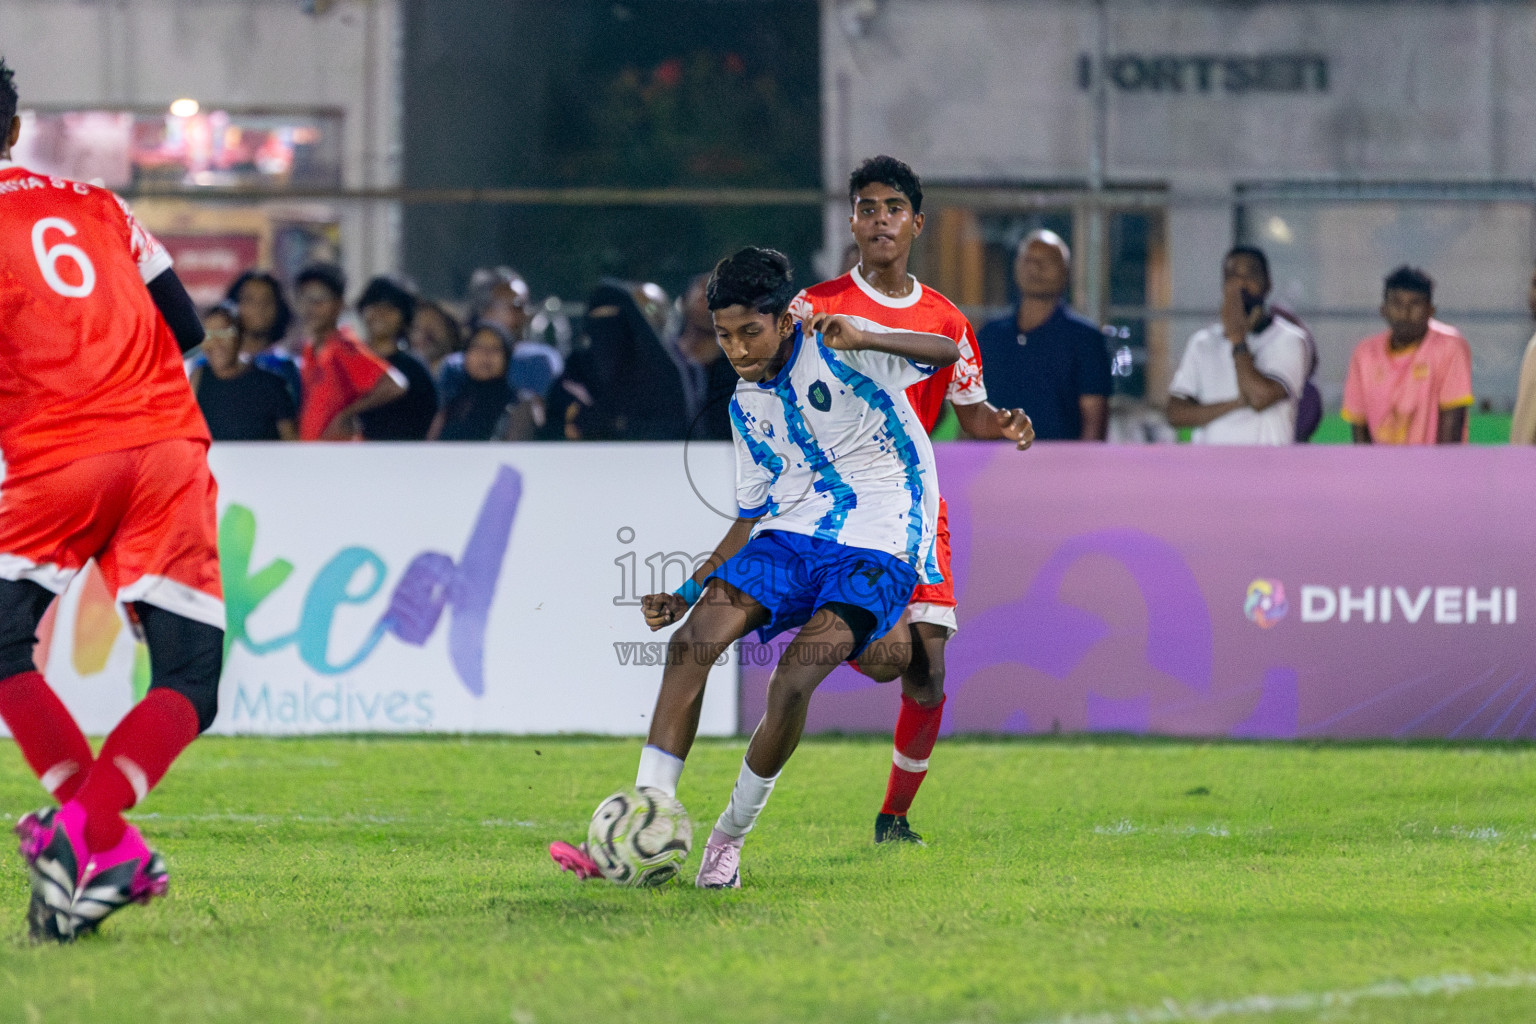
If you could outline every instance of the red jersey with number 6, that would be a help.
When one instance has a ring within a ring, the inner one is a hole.
[[[178,346],[145,287],[173,263],[166,249],[138,223],[124,203],[108,189],[41,175],[0,160],[0,451],[11,479],[58,467],[86,456],[135,448],[163,440],[190,439],[208,444],[209,435],[187,381]]]

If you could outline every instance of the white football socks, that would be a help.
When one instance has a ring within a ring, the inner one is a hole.
[[[646,745],[641,752],[635,785],[639,788],[656,788],[675,798],[678,782],[685,763],[683,759],[677,757],[655,746]]]
[[[768,800],[778,777],[764,778],[755,774],[747,764],[745,758],[726,810],[720,816],[715,826],[718,831],[738,840],[751,831]]]

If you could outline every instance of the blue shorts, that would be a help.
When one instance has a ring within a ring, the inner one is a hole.
[[[723,580],[761,604],[770,613],[770,621],[758,630],[759,639],[765,642],[778,634],[804,625],[827,604],[837,602],[868,611],[875,621],[867,636],[855,636],[856,646],[849,659],[856,657],[871,642],[884,636],[896,624],[909,602],[918,581],[915,569],[889,553],[848,546],[782,530],[763,530],[709,577]]]

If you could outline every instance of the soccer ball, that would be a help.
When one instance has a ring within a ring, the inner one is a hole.
[[[676,876],[691,850],[692,826],[683,805],[660,789],[644,787],[617,792],[602,802],[594,813],[588,832],[588,851],[606,878],[618,885],[629,887],[659,886]]]

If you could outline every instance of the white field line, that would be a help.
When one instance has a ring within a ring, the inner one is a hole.
[[[1232,835],[1232,831],[1228,826],[1214,823],[1207,825],[1171,825],[1145,826],[1137,825],[1126,818],[1111,825],[1094,826],[1093,832],[1100,835],[1121,836],[1139,834],[1148,834],[1190,836],[1201,835],[1216,837],[1228,837]]]
[[[1092,832],[1097,835],[1117,837],[1139,835],[1202,836],[1224,838],[1239,835],[1255,835],[1273,831],[1273,827],[1244,828],[1220,823],[1177,825],[1139,825],[1128,819],[1122,819],[1111,824],[1094,826]],[[1403,833],[1414,836],[1420,835],[1457,838],[1477,842],[1523,841],[1536,838],[1536,832],[1502,831],[1492,826],[1424,826],[1417,822],[1409,822],[1400,828]]]
[[[1536,973],[1518,972],[1500,975],[1443,974],[1406,981],[1387,981],[1360,988],[1283,996],[1256,995],[1210,1002],[1180,1002],[1167,999],[1160,1005],[1109,1012],[1070,1015],[1036,1020],[1033,1024],[1176,1024],[1211,1021],[1231,1017],[1272,1015],[1282,1013],[1310,1013],[1347,1008],[1364,1001],[1415,999],[1484,990],[1508,990],[1536,988]]]

